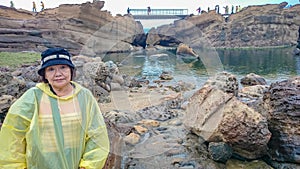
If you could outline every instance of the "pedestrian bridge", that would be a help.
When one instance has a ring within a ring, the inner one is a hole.
[[[142,20],[151,19],[178,19],[183,18],[187,16],[188,16],[188,9],[151,9],[150,13],[149,11],[148,13],[148,9],[130,9],[130,13],[134,18],[135,19],[144,19]]]

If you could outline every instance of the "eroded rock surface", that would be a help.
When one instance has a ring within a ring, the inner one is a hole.
[[[300,77],[296,77],[291,79],[271,84],[269,91],[269,93],[265,95],[265,99],[269,104],[269,128],[272,133],[272,137],[269,143],[270,151],[273,158],[279,161],[292,162],[300,163],[300,145],[299,147],[300,139],[300,125],[299,127],[300,119]]]

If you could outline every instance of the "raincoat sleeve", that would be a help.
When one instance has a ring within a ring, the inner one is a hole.
[[[25,135],[29,128],[33,114],[35,110],[36,106],[36,101],[34,95],[34,90],[30,89],[24,93],[17,101],[13,103],[8,112],[3,123],[0,133],[0,169],[22,169],[26,168],[26,142]]]
[[[97,102],[95,98],[93,97],[91,93],[88,101],[90,108],[90,112],[87,112],[88,115],[87,130],[85,141],[86,143],[83,155],[80,163],[80,167],[82,167],[86,169],[100,169],[104,166],[109,153],[109,140],[106,125],[104,121],[103,117]]]

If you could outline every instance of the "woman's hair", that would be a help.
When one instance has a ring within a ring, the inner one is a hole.
[[[45,83],[49,83],[47,79],[45,77],[45,70],[44,68],[41,72],[41,81]],[[71,81],[75,78],[76,72],[75,68],[73,68],[69,66],[68,67],[70,68],[71,72]]]

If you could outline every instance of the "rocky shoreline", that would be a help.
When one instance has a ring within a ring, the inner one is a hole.
[[[112,150],[106,168],[210,168],[214,169],[229,168],[274,168],[279,169],[300,167],[299,148],[299,116],[300,76],[268,85],[263,77],[255,74],[248,74],[239,82],[235,76],[226,72],[221,72],[212,77],[200,88],[195,88],[195,85],[185,82],[178,82],[170,85],[166,83],[171,76],[161,76],[154,85],[148,83],[146,79],[137,79],[120,73],[117,65],[112,62],[102,62],[101,59],[82,56],[75,56],[73,60],[77,68],[77,81],[90,89],[98,100],[109,129]],[[9,68],[1,68],[0,76],[1,110],[0,115],[2,120],[11,104],[27,89],[35,84],[39,79],[36,73],[39,64],[23,66],[12,72]],[[239,83],[244,87],[239,89]]]

